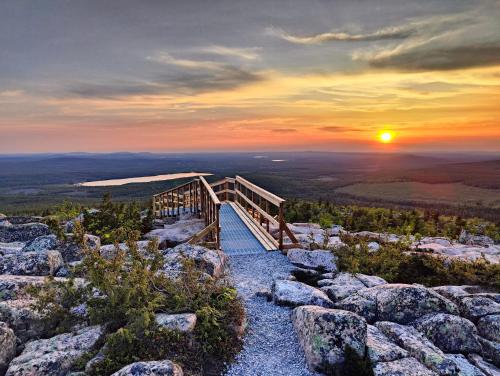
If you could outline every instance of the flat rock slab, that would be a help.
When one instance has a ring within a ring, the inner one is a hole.
[[[273,298],[276,304],[287,306],[316,305],[324,307],[332,307],[333,304],[326,294],[320,290],[300,282],[285,280],[276,280],[273,286]]]
[[[331,251],[327,250],[316,250],[312,251],[301,249],[294,248],[287,251],[287,256],[291,263],[302,268],[310,269],[314,269],[323,272],[337,272],[336,257]]]
[[[374,372],[374,376],[438,376],[438,374],[430,370],[421,364],[417,359],[411,357],[389,362],[383,362],[376,364],[373,370]]]
[[[405,358],[409,356],[408,352],[389,340],[379,329],[372,325],[368,325],[367,330],[367,340],[366,344],[367,350],[367,355],[371,363],[374,364],[380,362],[389,362],[400,359]]]

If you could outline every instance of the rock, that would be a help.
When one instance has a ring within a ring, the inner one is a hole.
[[[336,308],[353,312],[365,318],[368,323],[374,323],[376,319],[377,309],[376,300],[374,299],[364,297],[359,294],[354,294],[349,296],[337,303],[335,303],[335,308]]]
[[[26,293],[26,288],[30,286],[40,286],[44,284],[46,280],[46,277],[36,276],[6,275],[0,275],[0,301],[12,300],[29,298],[29,294]],[[78,278],[74,280],[77,283],[83,283],[83,279]],[[64,281],[64,278],[54,278],[58,281]]]
[[[37,216],[8,216],[3,219],[10,221],[13,225],[29,224],[36,223],[40,223],[43,221],[43,217]]]
[[[476,354],[470,354],[468,357],[469,361],[482,371],[486,376],[500,376],[500,369],[486,361],[480,356]]]
[[[376,242],[369,242],[367,245],[368,248],[370,252],[376,252],[380,250],[380,244]]]
[[[429,313],[444,313],[457,314],[458,310],[455,304],[435,292],[420,285],[394,284],[387,284],[361,290],[357,292],[365,298],[375,300],[377,308],[377,320],[382,321],[391,321],[404,324],[415,320]]]
[[[57,270],[63,265],[63,260],[59,251],[46,251],[34,252],[27,252],[5,255],[0,257],[0,274],[27,275],[37,275],[41,276],[48,275],[54,275]]]
[[[387,284],[387,283],[383,278],[376,276],[371,276],[363,274],[357,274],[355,275],[357,279],[363,283],[368,288]]]
[[[429,244],[437,244],[444,247],[450,247],[453,245],[451,241],[447,238],[443,237],[424,237],[418,242],[422,245]]]
[[[411,324],[424,335],[435,345],[440,348],[443,352],[468,354],[469,353],[477,353],[481,351],[481,345],[477,338],[477,330],[473,323],[466,319],[461,317],[442,313],[425,315]]]
[[[11,226],[0,226],[0,242],[28,242],[38,237],[51,234],[47,225],[40,223],[28,223],[24,224],[14,224]]]
[[[256,297],[258,297],[266,299],[268,301],[272,301],[273,297],[271,290],[267,288],[260,288],[255,294]]]
[[[489,340],[479,337],[479,341],[482,347],[482,353],[481,351],[482,356],[492,362],[495,366],[500,367],[500,343],[498,342],[489,341]]]
[[[81,260],[83,257],[83,247],[74,240],[74,234],[67,234],[67,240],[61,243],[57,248],[60,252],[65,262],[67,263]],[[97,236],[89,234],[84,234],[84,242],[90,249],[95,250],[99,249],[101,247],[100,238]]]
[[[163,251],[164,259],[165,263],[163,269],[164,272],[171,277],[176,278],[183,270],[183,260],[187,258],[192,260],[195,262],[196,266],[200,268],[207,274],[214,277],[218,277],[222,275],[226,263],[227,257],[222,251],[213,250],[200,246],[192,245],[185,243],[174,248]]]
[[[293,264],[302,268],[311,269],[315,269],[321,272],[337,272],[336,257],[331,251],[325,250],[320,250],[310,251],[302,249],[289,249],[287,255],[289,261]]]
[[[170,314],[160,313],[155,315],[155,321],[159,326],[170,330],[174,330],[182,332],[192,332],[194,329],[197,321],[197,317],[194,313],[176,314]]]
[[[483,235],[474,235],[470,233],[463,229],[460,234],[459,237],[459,242],[463,244],[470,245],[474,245],[486,247],[490,245],[494,245],[494,241],[490,237]]]
[[[333,304],[325,293],[315,288],[299,282],[284,280],[276,280],[273,285],[272,289],[274,302],[279,305],[290,306],[294,307],[304,305],[316,305],[324,307],[332,307]]]
[[[381,362],[376,364],[373,370],[375,376],[437,376],[437,374],[424,366],[414,358],[410,357],[389,362]]]
[[[126,243],[119,243],[118,248],[113,244],[106,245],[100,246],[99,250],[101,255],[106,259],[110,260],[114,258],[118,253],[118,249],[128,254],[129,249]],[[144,255],[147,248],[150,242],[151,241],[138,241],[136,242],[138,249],[138,251]]]
[[[58,269],[58,270],[55,274],[56,277],[62,277],[67,278],[65,277],[70,277],[70,272],[66,267],[62,266],[62,267]]]
[[[478,320],[477,324],[477,328],[480,335],[487,339],[493,341],[500,342],[500,314],[495,314],[491,315],[485,316]]]
[[[302,234],[309,235],[310,233],[322,235],[324,231],[319,224],[313,223],[294,223],[292,224],[288,224],[289,229],[295,234]]]
[[[462,315],[473,321],[475,321],[486,315],[500,314],[500,304],[488,298],[480,296],[473,296],[469,297],[461,297],[459,305]]]
[[[79,358],[87,352],[93,349],[102,334],[102,329],[98,326],[94,326],[81,329],[75,333],[67,333],[61,334],[52,338],[38,340],[27,343],[21,355],[12,360],[7,371],[7,376],[36,376],[65,375]]]
[[[458,286],[453,286],[448,285],[444,286],[440,286],[432,288],[432,290],[449,299],[458,304],[462,296],[465,296],[476,292],[480,292],[481,288],[478,286],[470,286],[466,285]]]
[[[110,376],[183,376],[183,372],[181,367],[175,363],[168,360],[164,360],[160,361],[156,361],[138,362],[130,364],[116,372]]]
[[[8,254],[17,253],[21,252],[24,247],[26,243],[22,242],[12,242],[8,243],[0,243],[0,255],[4,255]]]
[[[388,362],[408,357],[408,352],[390,341],[379,329],[372,325],[368,325],[367,330],[367,340],[366,344],[367,348],[367,355],[371,363],[374,364],[378,362]]]
[[[335,302],[339,301],[361,289],[366,287],[361,281],[351,274],[342,272],[338,274],[332,281],[329,285],[321,288],[322,291],[326,293],[331,300]]]
[[[16,353],[16,337],[13,330],[9,328],[7,324],[3,322],[0,322],[0,375],[4,374],[10,361],[13,359]]]
[[[25,299],[20,299],[18,300],[13,300],[2,302],[0,304],[0,321],[4,322],[11,328],[22,343],[34,338],[39,338],[44,333],[45,329],[44,323],[42,317],[32,309],[33,300]]]
[[[456,375],[458,371],[457,367],[453,362],[446,358],[445,354],[419,333],[415,328],[385,321],[375,323],[375,325],[378,329],[397,344],[409,352],[410,356],[414,357],[428,367],[436,372],[440,375]]]
[[[341,225],[332,225],[332,226],[329,231],[332,236],[338,236],[343,233],[345,232],[345,231]]]
[[[469,362],[465,356],[461,354],[446,354],[447,359],[451,360],[455,364],[459,370],[458,376],[485,376],[485,374],[479,369]]]
[[[344,364],[346,347],[350,347],[360,357],[364,357],[367,334],[367,324],[363,318],[351,312],[314,306],[302,306],[293,310],[292,315],[292,321],[295,329],[298,335],[299,341],[304,351],[307,362],[310,368],[319,372],[332,372],[332,370],[341,370]]]
[[[184,220],[180,220],[172,224],[166,224],[163,229],[156,229],[151,231],[145,235],[145,238],[152,240],[153,239],[157,239],[161,249],[162,248],[172,247],[187,241],[193,236],[205,228],[205,224],[203,219],[188,219]]]
[[[42,251],[55,249],[58,243],[57,236],[52,234],[50,235],[46,235],[38,237],[28,242],[22,250],[24,252],[38,252]]]

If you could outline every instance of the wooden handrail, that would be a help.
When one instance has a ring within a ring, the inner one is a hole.
[[[200,180],[207,190],[207,191],[210,195],[212,199],[215,204],[221,204],[220,200],[218,199],[215,193],[212,188],[212,187],[206,180],[203,176],[200,176]]]
[[[235,180],[261,196],[270,202],[277,206],[278,206],[282,203],[286,201],[285,200],[260,187],[259,187],[240,176],[238,175],[237,175]]]

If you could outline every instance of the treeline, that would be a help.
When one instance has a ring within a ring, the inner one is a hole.
[[[463,229],[478,235],[486,235],[493,238],[496,242],[500,241],[500,219],[497,223],[476,217],[468,218],[451,215],[445,215],[436,210],[420,209],[412,209],[408,210],[400,209],[367,207],[354,205],[338,205],[325,200],[311,201],[293,199],[286,202],[286,221],[291,222],[314,222],[326,227],[336,224],[342,225],[346,230],[354,232],[360,231],[388,232],[402,235],[445,236],[453,239],[457,239]]]

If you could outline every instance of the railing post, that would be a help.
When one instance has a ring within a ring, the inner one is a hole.
[[[220,247],[220,224],[220,204],[216,204],[216,240],[217,248],[219,251]]]
[[[283,230],[284,224],[283,206],[283,202],[281,202],[279,206],[279,247],[280,251],[283,251],[283,234],[284,228]]]

